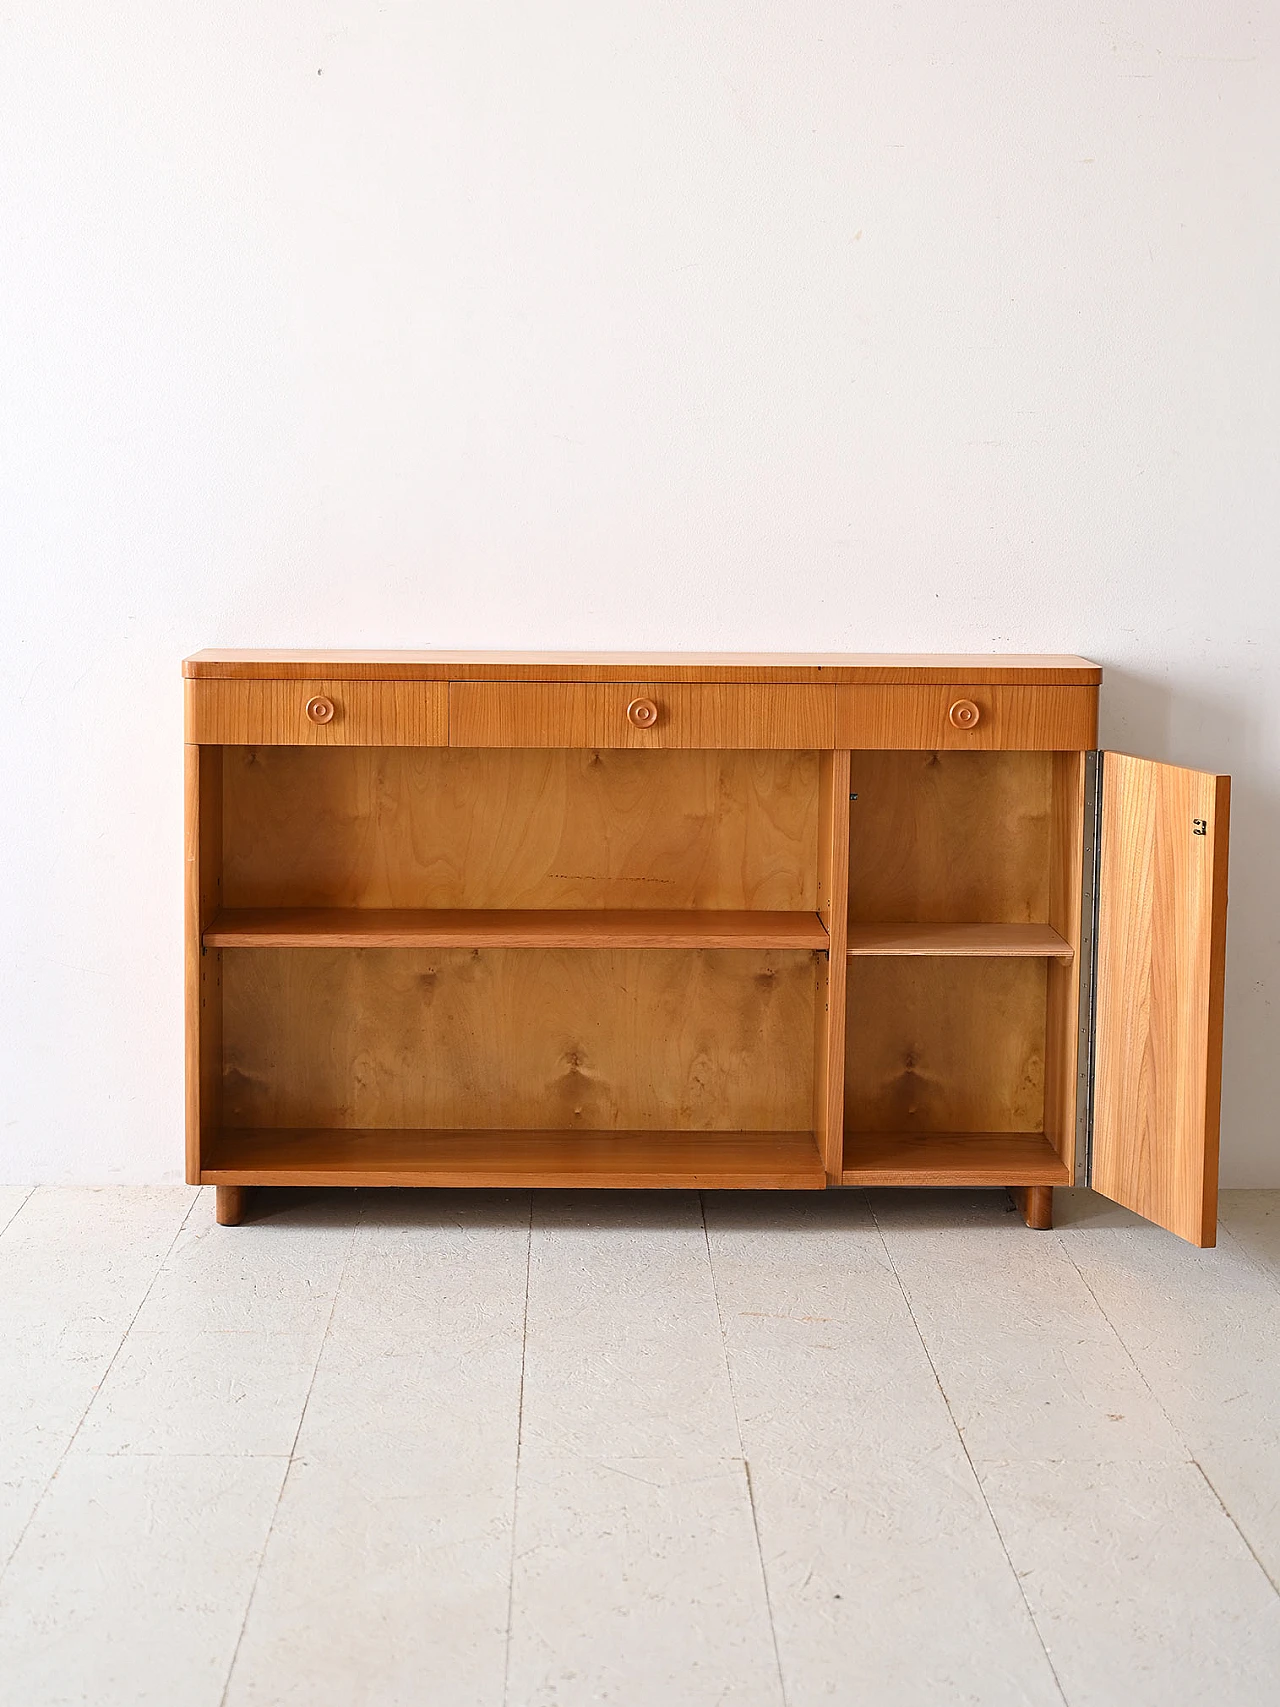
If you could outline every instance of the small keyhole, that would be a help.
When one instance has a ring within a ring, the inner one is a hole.
[[[1197,836],[1207,836],[1207,820],[1197,818],[1193,820],[1193,834]]]

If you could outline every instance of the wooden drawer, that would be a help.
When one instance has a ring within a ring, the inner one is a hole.
[[[1080,751],[1097,747],[1097,687],[1084,686],[973,686],[958,684],[947,686],[838,686],[837,746],[861,749],[984,750],[1000,749]]]
[[[724,685],[582,682],[578,683],[455,683],[450,690],[450,745],[464,747],[791,749],[830,748],[834,742],[835,688],[820,684]]]
[[[186,738],[189,743],[225,745],[330,745],[441,746],[448,744],[448,685],[442,682],[308,681],[195,679],[186,681]]]

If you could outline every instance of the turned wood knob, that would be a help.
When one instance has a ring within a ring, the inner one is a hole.
[[[962,699],[953,703],[949,709],[949,720],[954,727],[964,730],[973,729],[979,723],[981,714],[980,709],[972,700]]]
[[[639,728],[652,728],[658,719],[658,708],[655,702],[647,698],[639,698],[630,702],[627,707],[627,717],[632,724]]]
[[[322,695],[312,697],[308,700],[305,707],[306,715],[311,722],[320,725],[327,724],[333,720],[335,713],[335,705],[331,699]]]

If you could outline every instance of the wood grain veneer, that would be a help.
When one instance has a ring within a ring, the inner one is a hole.
[[[973,957],[1072,958],[1072,946],[1050,926],[1031,924],[950,923],[926,924],[858,925],[849,927],[847,949],[850,958],[872,956],[966,956]]]
[[[575,910],[436,910],[317,908],[223,909],[205,926],[204,941],[208,947],[352,948],[398,947],[757,948],[828,948],[828,934],[819,913],[579,909]]]
[[[315,678],[300,680],[188,680],[186,684],[186,721],[188,742],[224,745],[295,745],[315,747],[362,745],[421,747],[448,743],[448,689],[444,684],[425,682],[352,682]],[[335,708],[329,722],[313,722],[307,714],[308,701],[327,698]]]
[[[855,924],[923,923],[1046,923],[1049,915],[1051,838],[1053,834],[1053,755],[1042,753],[973,753],[856,751],[851,760],[849,919]]]
[[[219,1124],[221,1116],[222,1026],[221,961],[203,950],[202,936],[221,902],[222,791],[220,754],[215,748],[185,747],[185,884],[185,1154],[187,1183],[197,1183],[204,1137]]]
[[[239,907],[316,906],[395,908],[615,908],[817,910],[819,755],[813,752],[605,751],[350,747],[326,751],[296,747],[232,747],[225,749],[224,905]]]
[[[1070,1183],[1069,1171],[1041,1132],[939,1132],[912,1134],[895,1131],[849,1133],[846,1138],[843,1180],[846,1184],[895,1186],[926,1185],[952,1186],[1061,1185]]]
[[[856,748],[976,751],[1003,749],[1026,750],[1082,750],[1096,747],[1097,689],[1080,685],[984,686],[958,681],[946,686],[841,686],[837,688],[836,744]],[[951,706],[966,699],[978,707],[978,720],[973,727],[957,727],[949,717]]]
[[[818,685],[773,683],[758,686],[663,683],[639,680],[621,683],[454,683],[449,690],[450,745],[461,747],[615,748],[653,750],[665,748],[826,749],[834,745],[835,688]],[[652,725],[640,728],[628,717],[628,706],[646,698],[658,708]]]
[[[1230,779],[1108,752],[1104,760],[1098,929],[1093,1183],[1099,1191],[1197,1245],[1215,1243]]]
[[[848,961],[845,1132],[1039,1131],[1043,1129],[1046,971],[1044,959],[875,957]]]
[[[472,652],[241,650],[207,649],[184,659],[183,675],[196,679],[300,679],[405,681],[629,681],[640,677],[652,682],[817,682],[1096,685],[1101,679],[1101,667],[1088,659],[1067,655],[967,654],[876,654],[629,653],[481,651]]]
[[[663,1189],[821,1189],[826,1179],[813,1135],[801,1132],[713,1132],[660,1131],[593,1133],[543,1131],[343,1129],[317,1130],[237,1130],[218,1134],[202,1177],[207,1184],[231,1179],[242,1185],[504,1187]]]
[[[223,1126],[576,1130],[812,1130],[815,955],[804,950],[522,949],[223,949]]]
[[[829,1178],[837,1182],[842,1168],[846,1015],[846,984],[845,945],[847,924],[849,755],[842,752],[822,755],[818,844],[818,900],[820,917],[829,936],[829,954],[818,956],[815,1016],[814,1130]]]

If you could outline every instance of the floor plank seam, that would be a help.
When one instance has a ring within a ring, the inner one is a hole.
[[[504,1654],[502,1697],[504,1707],[509,1698],[511,1653],[515,1590],[517,1527],[523,1436],[523,1426],[531,1271],[534,1194],[530,1191],[527,1226],[526,1269],[522,1324],[521,1356],[517,1408],[517,1435],[512,1497],[511,1540],[509,1564],[507,1613]]]
[[[2,1585],[27,1533],[36,1520],[62,1467],[73,1448],[90,1410],[106,1383],[132,1330],[187,1224],[199,1198],[197,1192],[192,1197],[141,1298],[119,1338],[109,1361],[82,1412],[65,1446],[16,1538],[0,1570],[0,1585]],[[23,1204],[34,1194],[33,1190]]]
[[[314,1361],[292,1441],[257,1561],[219,1702],[219,1707],[226,1707],[238,1660],[282,1502],[296,1458],[297,1447],[313,1392],[317,1373],[319,1368],[365,1212],[365,1202],[361,1195],[355,1225],[349,1238]]]
[[[0,1236],[1,1238],[34,1195],[37,1188],[33,1186],[26,1189],[25,1194],[0,1226]]]
[[[1065,1241],[1058,1235],[1058,1241],[1080,1280],[1153,1403],[1186,1453],[1186,1461],[1194,1466],[1210,1490],[1217,1503],[1262,1573],[1274,1593],[1280,1598],[1280,1587],[1253,1546],[1248,1536],[1212,1482],[1183,1433],[1148,1381],[1136,1358],[1076,1262]]]
[[[749,1458],[746,1451],[729,1355],[727,1337],[720,1302],[706,1218],[704,1193],[698,1192],[698,1199],[712,1293],[721,1340],[722,1355],[740,1459],[742,1463],[771,1640],[782,1707],[789,1707],[767,1570],[763,1549]]]
[[[874,1206],[868,1194],[867,1201],[869,1210],[887,1260],[952,1426],[1012,1577],[1032,1628],[1036,1636],[1063,1707],[1069,1707],[1067,1696],[1020,1576],[1012,1560],[1005,1537],[988,1498],[986,1490],[963,1433],[957,1422],[949,1399],[890,1248]]]
[[[1269,1265],[1257,1259],[1243,1242],[1233,1233],[1229,1219],[1224,1212],[1219,1221],[1218,1228],[1220,1242],[1228,1243],[1241,1260],[1255,1273],[1263,1277],[1272,1289],[1280,1291],[1280,1275]],[[1221,1239],[1221,1235],[1225,1235],[1225,1240]]]
[[[1280,1587],[1253,1546],[1247,1535],[1227,1505],[1210,1477],[1198,1459],[1193,1456],[1190,1461],[1203,1479],[1223,1513],[1252,1557],[1275,1594],[1280,1598]]]

